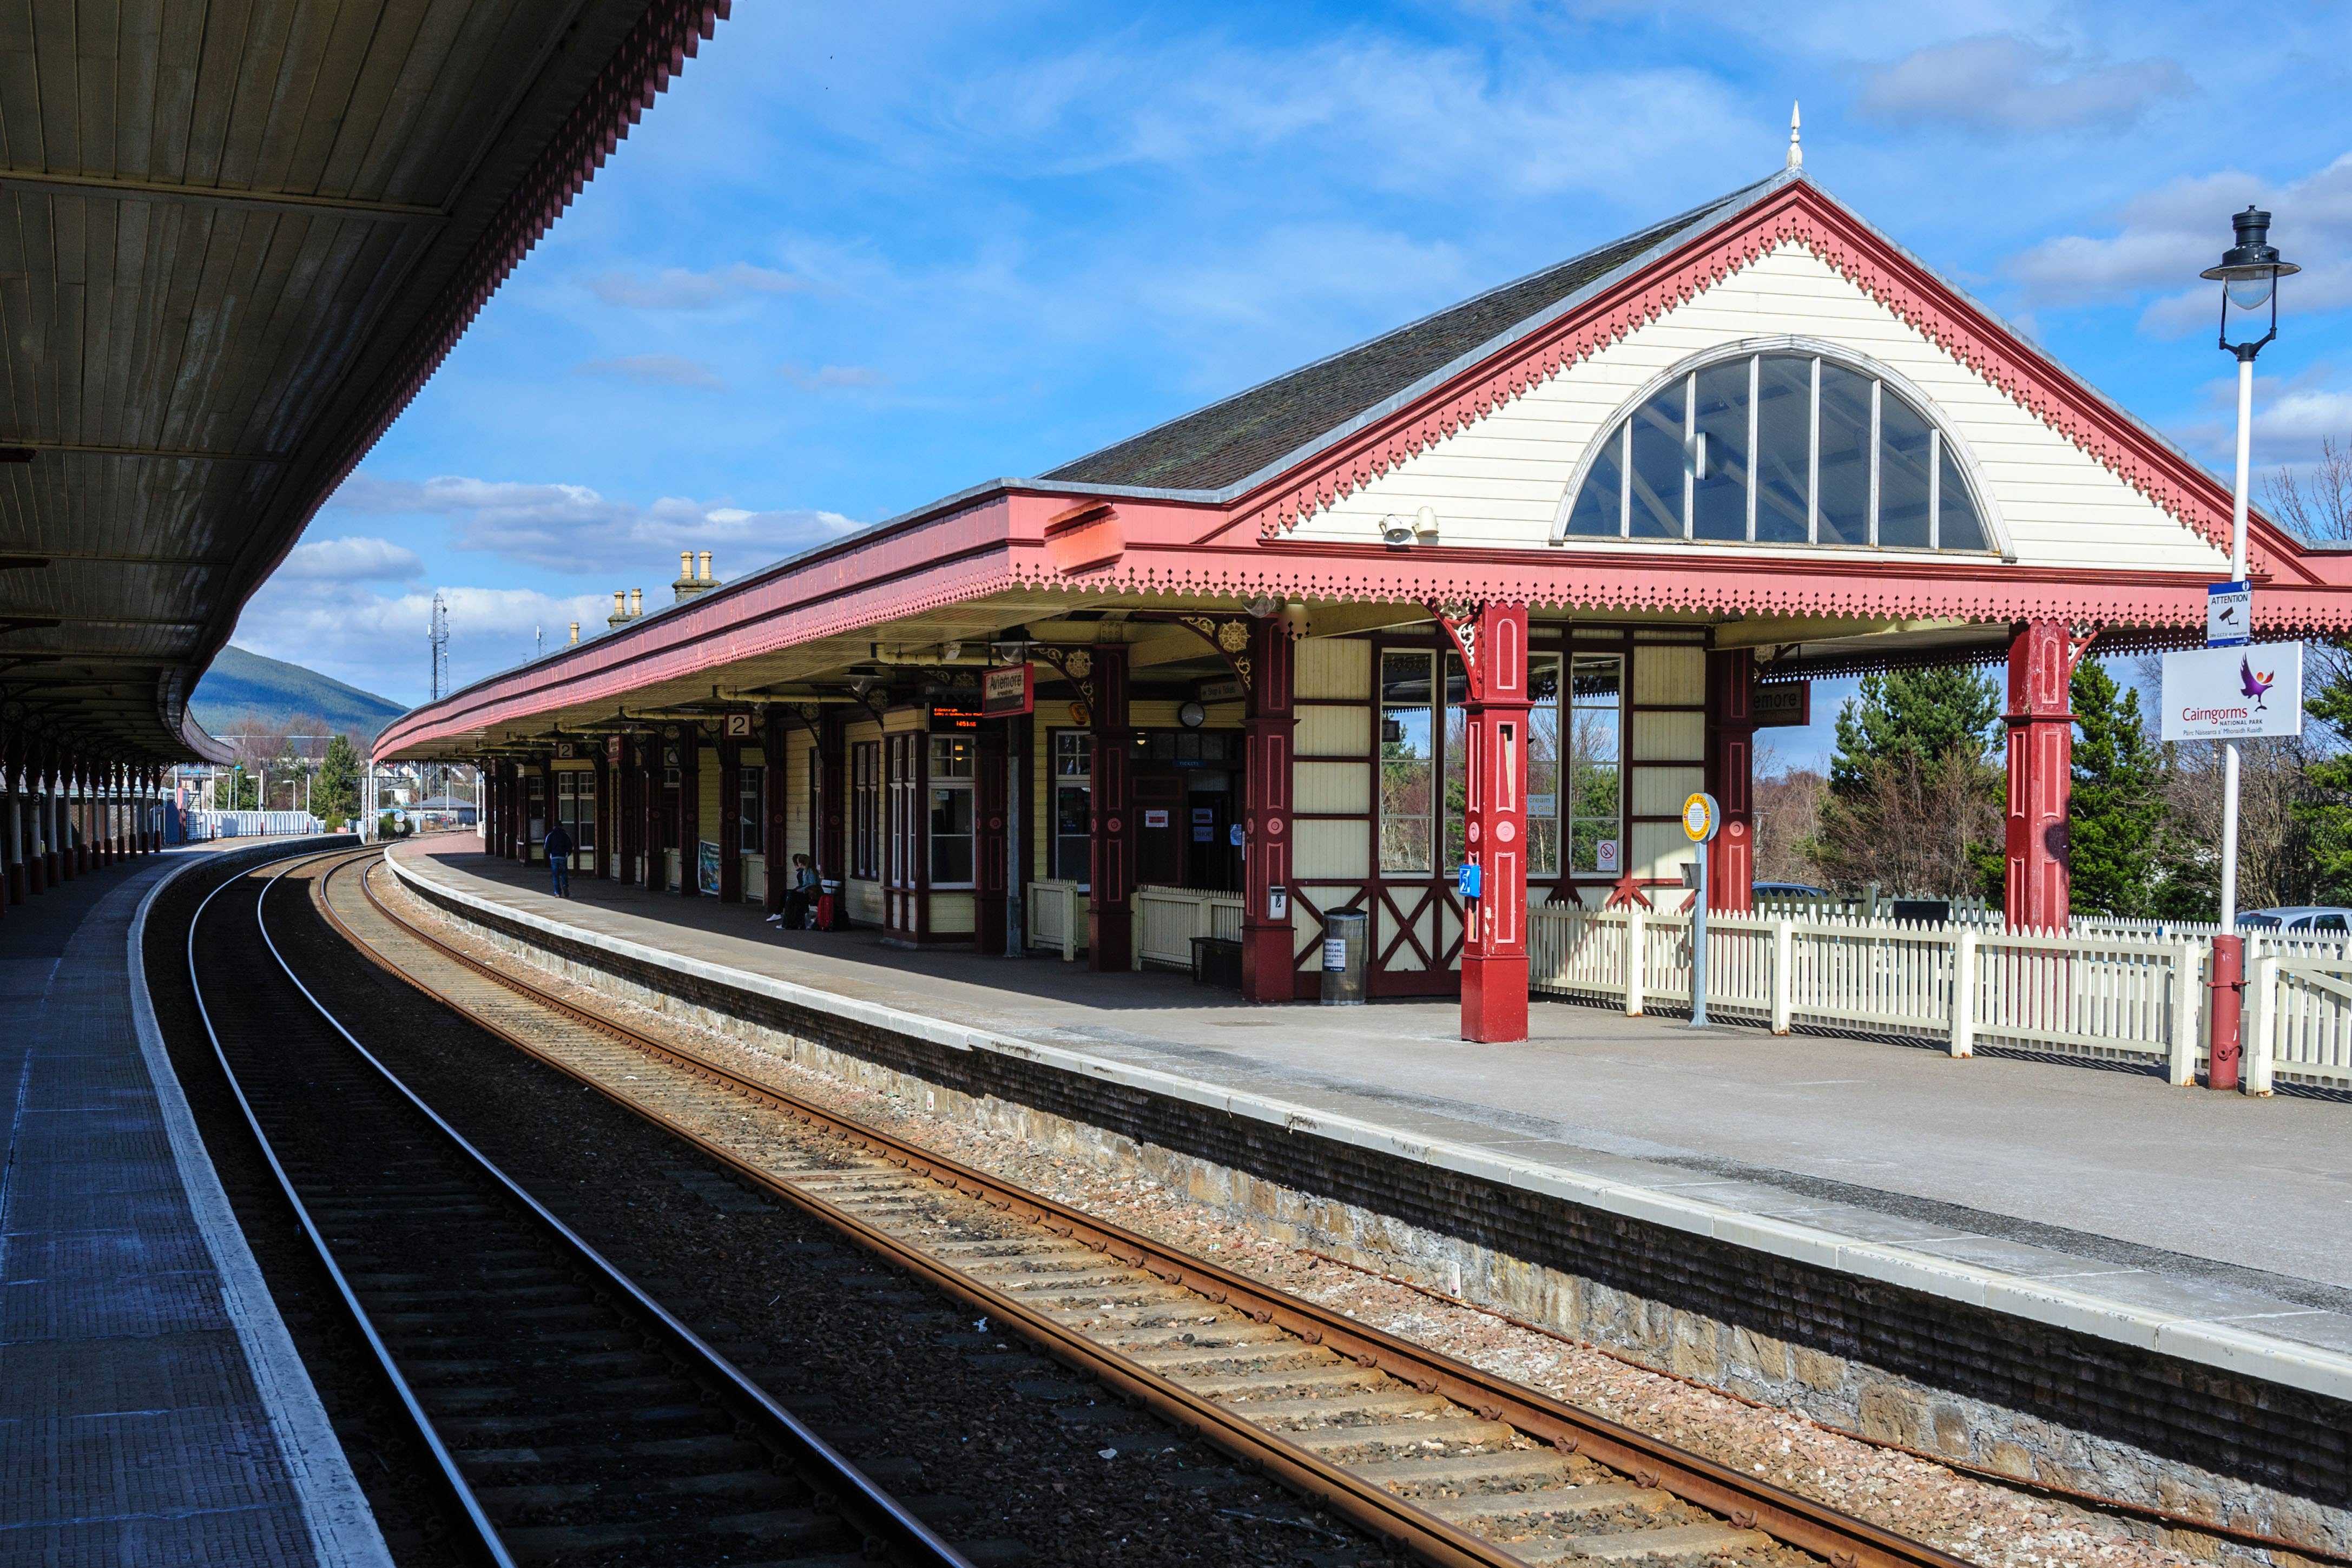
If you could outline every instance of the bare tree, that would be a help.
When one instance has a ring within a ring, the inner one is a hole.
[[[2305,474],[2284,466],[2262,483],[2262,500],[2265,510],[2309,542],[2352,542],[2352,447],[2324,437],[2321,457]]]
[[[1819,884],[1823,875],[1812,853],[1812,841],[1819,836],[1822,802],[1827,788],[1827,778],[1815,769],[1777,768],[1777,759],[1768,746],[1757,748],[1754,791],[1755,879]]]

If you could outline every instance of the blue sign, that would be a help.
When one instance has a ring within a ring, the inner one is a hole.
[[[2249,642],[2252,604],[2251,584],[2243,581],[2208,584],[2208,647],[2242,646]]]
[[[1482,868],[1476,863],[1461,866],[1457,871],[1459,895],[1465,900],[1476,900],[1481,897],[1482,877]]]

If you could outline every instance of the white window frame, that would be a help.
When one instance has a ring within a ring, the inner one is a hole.
[[[1685,501],[1682,539],[1633,538],[1631,534],[1631,419],[1648,401],[1680,379],[1685,382],[1685,431],[1696,415],[1692,392],[1698,371],[1745,357],[1750,363],[1747,546],[1757,546],[1757,486],[1760,357],[1769,354],[1812,359],[1808,432],[1808,539],[1806,544],[1764,543],[1762,549],[1859,550],[1960,560],[1980,559],[1977,552],[1944,552],[1940,542],[1941,455],[1948,449],[1964,480],[1992,549],[2003,563],[2014,564],[2018,555],[2005,522],[1969,446],[1952,431],[1940,406],[1902,373],[1866,354],[1824,341],[1793,335],[1739,340],[1693,354],[1653,377],[1601,421],[1598,433],[1580,457],[1559,500],[1548,542],[1559,547],[1641,549],[1676,545],[1703,549],[1738,549],[1740,542],[1690,538],[1691,509]],[[1820,363],[1827,361],[1882,384],[1873,394],[1870,543],[1824,546],[1819,539]],[[1890,386],[1916,411],[1931,429],[1930,550],[1889,550],[1878,544],[1880,396]],[[1585,480],[1606,445],[1617,441],[1620,476],[1619,531],[1617,536],[1570,534],[1569,521]]]

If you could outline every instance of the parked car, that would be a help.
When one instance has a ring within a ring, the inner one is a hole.
[[[2241,913],[2237,918],[2240,927],[2310,933],[2314,935],[2352,935],[2352,908],[2335,906],[2284,906]]]
[[[1752,897],[1756,900],[1815,900],[1829,897],[1825,889],[1807,884],[1786,881],[1761,881],[1752,884]]]

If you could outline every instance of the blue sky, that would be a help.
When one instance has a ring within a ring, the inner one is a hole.
[[[2194,277],[2228,241],[2227,214],[2252,198],[2276,206],[2275,240],[2308,270],[2287,287],[2282,337],[2262,358],[2257,463],[2299,463],[2352,427],[2352,10],[2316,3],[2248,9],[2135,5],[1591,3],[1368,6],[787,6],[745,0],[530,258],[245,613],[236,641],[408,702],[426,694],[425,607],[437,588],[451,601],[453,676],[459,685],[559,643],[574,617],[599,630],[615,587],[664,602],[679,549],[712,549],[722,578],[989,477],[1026,475],[1759,177],[1780,165],[1790,100],[1803,100],[1808,173],[2142,417],[2210,462],[2227,458],[2232,367],[2212,344],[2210,286]],[[1823,684],[1815,730],[1774,736],[1784,763],[1815,753],[1844,685]]]

